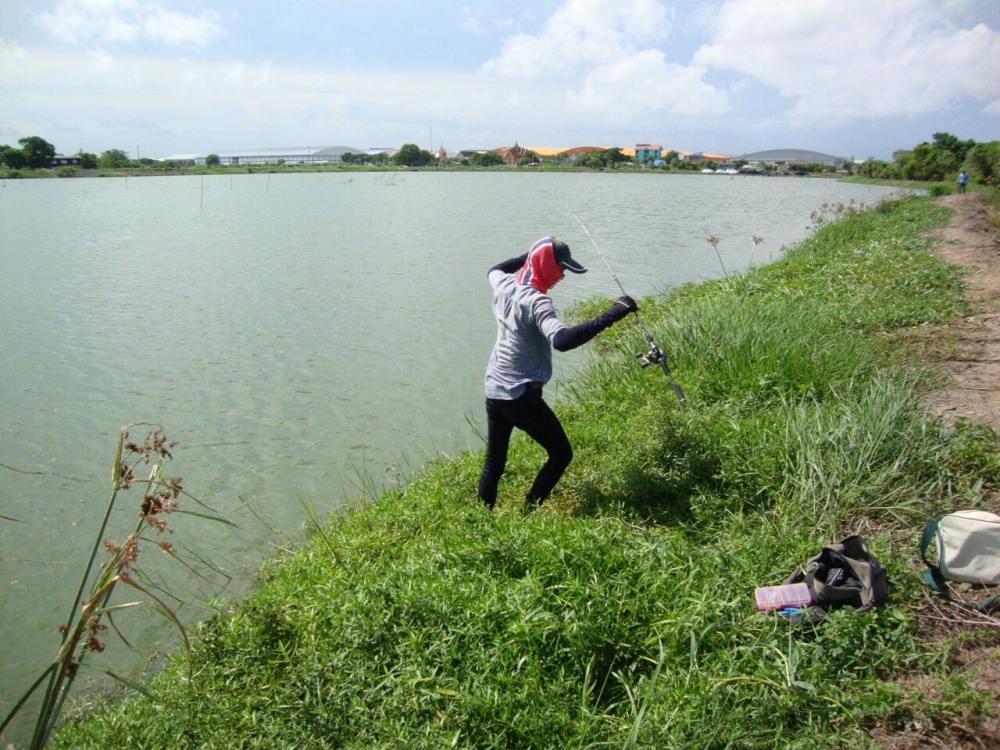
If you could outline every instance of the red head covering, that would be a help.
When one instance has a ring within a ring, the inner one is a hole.
[[[526,261],[518,273],[516,279],[518,283],[525,285],[531,285],[543,294],[547,293],[554,283],[562,277],[563,269],[555,258],[554,241],[552,237],[545,237],[535,242],[528,254]]]

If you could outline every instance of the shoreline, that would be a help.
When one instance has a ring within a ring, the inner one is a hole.
[[[74,167],[55,169],[21,170],[8,170],[0,176],[0,180],[39,179],[65,179],[176,176],[218,176],[256,174],[368,173],[470,172],[533,173],[560,173],[696,175],[700,177],[775,177],[854,180],[846,175],[825,173],[799,175],[791,174],[704,174],[698,170],[677,170],[637,167],[601,168],[566,166],[498,166],[484,167],[455,165],[414,167],[389,165],[385,166],[324,165],[287,167],[275,164],[232,167],[187,167],[174,169],[136,168],[86,170]],[[883,181],[861,177],[858,181],[868,180],[867,184],[890,184],[906,186],[899,181]]]

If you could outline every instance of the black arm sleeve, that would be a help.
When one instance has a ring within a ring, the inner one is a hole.
[[[499,270],[505,273],[513,273],[521,268],[527,258],[527,254],[524,254],[518,257],[509,259],[495,265],[488,270],[488,274],[495,270]]]
[[[588,342],[598,334],[622,318],[629,311],[616,303],[605,312],[589,321],[560,330],[554,337],[552,343],[554,348],[559,351],[568,351],[576,348]]]

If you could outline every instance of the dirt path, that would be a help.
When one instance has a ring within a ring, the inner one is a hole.
[[[968,316],[940,331],[940,368],[949,378],[952,384],[928,398],[928,407],[948,421],[963,418],[988,424],[1000,432],[1000,240],[987,219],[987,206],[981,194],[948,195],[937,201],[953,209],[953,216],[949,226],[929,233],[942,241],[935,246],[935,253],[948,262],[972,269],[966,276],[966,296],[973,306]]]
[[[937,202],[954,210],[949,226],[928,234],[938,240],[933,252],[948,262],[970,269],[964,279],[971,313],[948,326],[911,332],[926,360],[947,376],[947,385],[926,398],[927,407],[947,421],[964,419],[992,426],[1000,435],[1000,239],[987,218],[987,205],[982,193],[943,196]],[[925,591],[925,607],[921,612],[923,633],[932,638],[953,639],[952,662],[965,674],[971,686],[992,698],[992,714],[974,725],[960,709],[948,724],[933,726],[910,726],[896,730],[877,729],[871,736],[883,750],[918,750],[922,748],[946,748],[950,750],[965,750],[1000,747],[1000,648],[995,637],[968,638],[971,629],[984,624]],[[907,689],[938,699],[933,682],[911,675],[902,681]],[[986,503],[1000,513],[1000,498],[995,493]]]

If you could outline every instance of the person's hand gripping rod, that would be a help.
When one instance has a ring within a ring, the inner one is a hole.
[[[665,354],[655,341],[639,315],[637,308],[634,313],[638,325],[650,348],[647,352],[640,352],[635,355],[640,361],[640,366],[644,368],[653,363],[659,364],[669,381],[681,405],[686,404],[687,398],[679,384],[675,380],[669,367]],[[587,227],[576,213],[567,209],[581,227],[589,240],[608,269],[612,277],[625,297],[632,299],[625,290],[617,275],[596,241]]]

